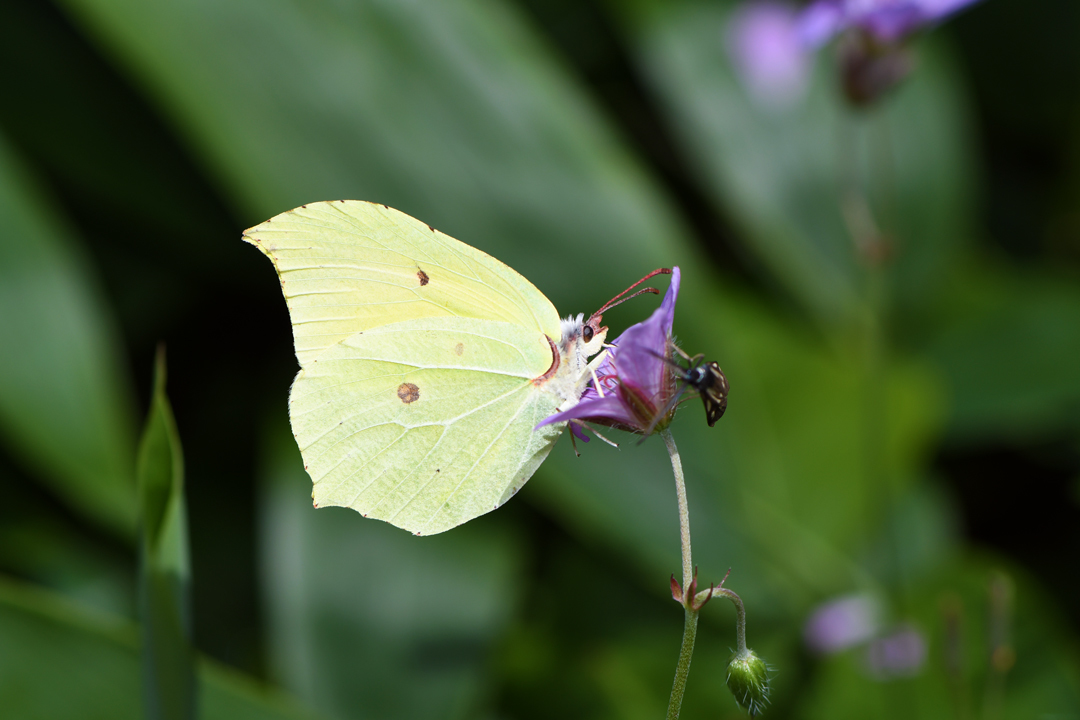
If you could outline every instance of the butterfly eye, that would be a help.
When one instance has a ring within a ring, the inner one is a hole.
[[[586,343],[591,342],[594,336],[594,332],[591,326],[585,325],[583,329],[582,334],[583,338]]]

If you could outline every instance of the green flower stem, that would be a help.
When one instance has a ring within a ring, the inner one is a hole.
[[[679,453],[671,433],[667,428],[660,432],[670,455],[675,479],[679,510],[682,559],[684,622],[684,634],[667,714],[667,720],[676,720],[679,716],[695,642],[698,617],[698,612],[694,608],[693,599],[690,594],[693,581],[693,570],[688,508],[685,486],[685,481]]]
[[[688,599],[687,594],[693,579],[693,570],[688,506],[685,485],[685,481],[679,453],[669,429],[665,429],[659,432],[665,443],[671,459],[675,479],[679,514],[682,557],[682,585],[684,592],[684,605]]]
[[[667,720],[678,720],[694,648],[698,619],[698,611],[685,608],[684,633],[675,677],[668,707]]]
[[[694,599],[694,605],[700,608],[709,597],[725,597],[734,604],[737,614],[737,654],[743,654],[747,651],[746,638],[746,617],[744,605],[738,594],[731,590],[721,587],[700,591]]]

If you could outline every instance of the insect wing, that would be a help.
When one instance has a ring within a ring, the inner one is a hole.
[[[531,382],[549,368],[553,357],[545,336],[513,324],[463,318],[427,318],[388,325],[349,337],[313,360],[297,377],[290,396],[290,415],[295,435],[313,483],[315,506],[345,506],[418,534],[434,534],[454,527],[505,503],[533,474],[563,430],[563,423],[532,430],[556,409],[557,400]]]
[[[444,234],[415,219],[383,205],[357,201],[335,201],[309,204],[275,217],[245,232],[243,239],[259,248],[275,265],[289,309],[298,361],[303,368],[322,352],[354,334],[391,323],[426,317],[457,316],[513,323],[545,334],[559,342],[560,324],[557,311],[547,298],[523,276],[493,257]]]
[[[711,428],[723,415],[727,409],[728,382],[717,362],[708,362],[703,367],[708,371],[697,388],[704,404],[708,424]]]

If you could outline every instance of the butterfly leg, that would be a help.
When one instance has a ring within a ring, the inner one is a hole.
[[[618,448],[619,446],[618,444],[602,435],[594,426],[588,425],[589,429],[600,439],[613,447]]]
[[[581,455],[577,448],[576,443],[576,435],[571,427],[570,433],[572,448],[574,452],[576,457],[580,457]],[[574,423],[574,419],[569,422]]]
[[[589,369],[592,378],[593,384],[597,391],[601,399],[605,397],[601,384],[597,376],[594,368],[590,364]]]

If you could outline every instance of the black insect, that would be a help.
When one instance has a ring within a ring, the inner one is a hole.
[[[667,404],[644,433],[646,437],[651,434],[656,424],[670,413],[681,400],[688,386],[694,388],[702,399],[708,424],[711,428],[721,418],[726,410],[729,384],[718,363],[714,361],[705,361],[703,353],[692,357],[672,342],[669,347],[688,363],[688,367],[669,357],[656,356],[676,369],[675,375],[678,385]]]
[[[684,385],[674,394],[677,398],[687,386],[693,387],[702,399],[708,424],[711,428],[721,418],[726,410],[729,384],[718,363],[714,361],[704,361],[704,355],[700,354],[692,357],[673,344],[672,348],[690,365],[685,367],[672,359],[666,360],[680,371],[679,381]]]

